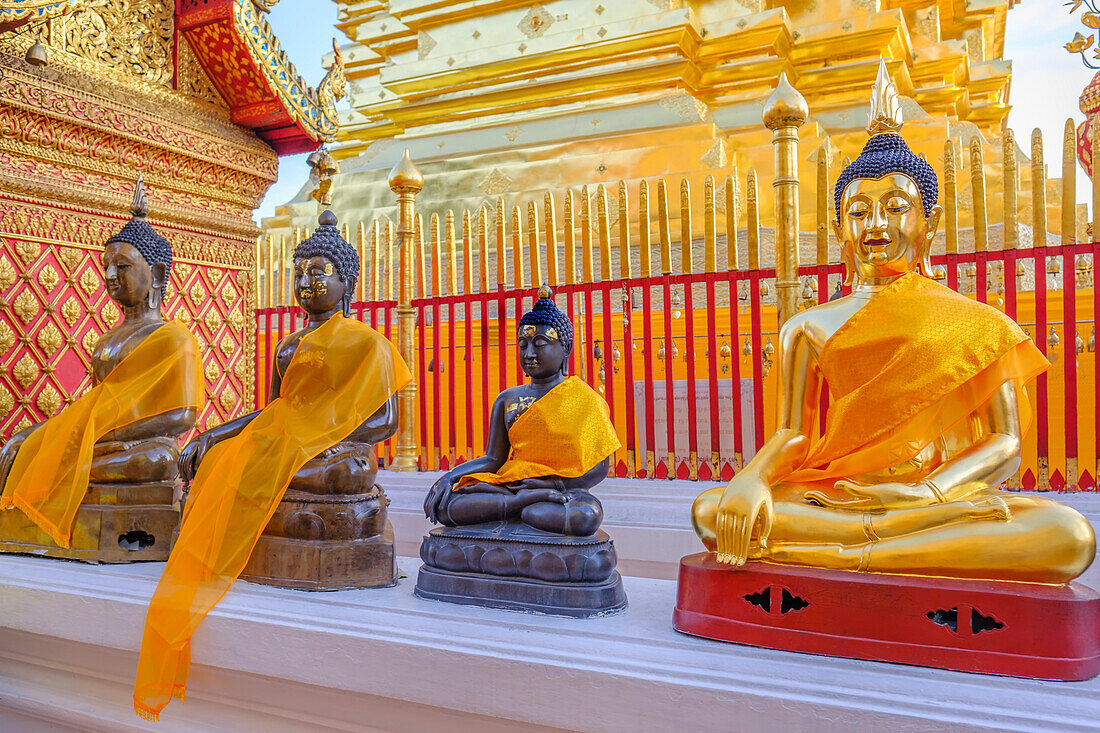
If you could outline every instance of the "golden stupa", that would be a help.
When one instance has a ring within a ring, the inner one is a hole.
[[[819,151],[827,152],[831,179],[858,152],[865,136],[865,96],[883,59],[899,92],[912,148],[942,169],[945,137],[958,141],[956,160],[966,165],[965,147],[977,136],[989,152],[996,153],[1007,114],[1011,63],[1003,58],[1005,21],[1015,0],[964,4],[919,0],[624,0],[620,2],[456,3],[339,0],[339,27],[354,43],[344,49],[352,108],[343,113],[334,157],[340,162],[334,211],[346,223],[395,216],[386,174],[407,147],[428,182],[417,203],[424,214],[493,205],[499,195],[520,203],[538,201],[544,191],[624,180],[632,190],[642,178],[687,178],[698,196],[706,175],[773,167],[771,134],[760,125],[762,107],[782,72],[807,100],[810,115],[799,131],[800,178],[812,181]],[[309,227],[317,211],[309,186],[264,223],[265,232],[276,236]],[[771,190],[762,190],[763,225],[770,226]],[[960,220],[965,227],[968,216],[967,190],[962,190]],[[813,201],[803,197],[804,221],[812,221]],[[1056,189],[1047,204],[1057,207]]]

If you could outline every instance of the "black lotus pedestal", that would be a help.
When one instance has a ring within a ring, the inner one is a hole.
[[[423,598],[462,604],[580,618],[612,614],[625,608],[627,601],[621,578],[615,568],[617,559],[613,544],[604,531],[586,537],[569,537],[541,531],[519,522],[510,521],[489,523],[458,528],[437,528],[424,538],[420,552],[424,565],[420,569],[415,590],[416,595]]]

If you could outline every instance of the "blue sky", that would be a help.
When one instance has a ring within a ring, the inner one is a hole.
[[[1005,48],[1005,57],[1014,61],[1014,75],[1010,97],[1013,108],[1008,119],[1026,153],[1031,130],[1037,126],[1043,130],[1045,155],[1051,175],[1060,176],[1062,130],[1067,116],[1079,122],[1084,118],[1077,105],[1080,92],[1096,72],[1085,67],[1078,56],[1069,54],[1062,46],[1079,30],[1085,30],[1076,16],[1071,16],[1058,0],[1026,0],[1008,13]],[[268,19],[287,53],[307,82],[315,86],[325,74],[319,59],[330,49],[333,36],[343,45],[348,39],[334,27],[337,17],[337,5],[329,0],[283,0],[271,12]],[[257,221],[274,213],[275,207],[292,199],[309,177],[304,155],[282,157],[280,161],[279,180],[272,186],[255,216]],[[1078,166],[1078,201],[1091,201],[1088,178]]]

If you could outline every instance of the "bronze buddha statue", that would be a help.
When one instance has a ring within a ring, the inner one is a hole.
[[[599,529],[603,516],[602,504],[589,491],[608,475],[608,461],[620,446],[604,399],[581,380],[567,375],[568,358],[573,345],[573,326],[555,304],[548,288],[543,287],[532,310],[521,317],[516,334],[520,363],[531,382],[501,391],[492,408],[485,455],[452,469],[434,483],[424,503],[426,517],[445,526],[426,537],[420,552],[426,564],[421,570],[416,592],[423,597],[462,602],[501,607],[581,616],[607,612],[625,605],[612,544]],[[575,583],[588,589],[571,602],[547,603],[555,591],[537,601],[524,595],[523,585],[505,580],[512,577],[545,583]]]
[[[101,561],[164,560],[179,513],[173,497],[178,474],[179,438],[193,428],[204,398],[201,364],[195,339],[180,323],[163,319],[162,304],[172,262],[171,245],[144,220],[148,212],[143,182],[139,176],[129,223],[107,241],[102,258],[107,294],[123,309],[123,320],[99,338],[91,355],[92,390],[53,418],[15,433],[0,452],[0,507],[20,506],[23,512],[0,512],[0,550],[29,552]]]
[[[390,380],[384,403],[347,435],[333,441],[296,470],[266,526],[242,578],[258,582],[313,589],[328,589],[389,584],[395,581],[391,529],[386,519],[387,496],[375,482],[378,466],[375,445],[393,436],[397,430],[396,383]],[[279,400],[287,373],[294,366],[301,342],[335,316],[347,320],[360,266],[357,251],[340,236],[333,213],[326,211],[319,219],[318,229],[294,249],[294,291],[298,304],[309,314],[307,326],[285,337],[274,349],[270,401]],[[314,563],[299,556],[309,547],[335,553],[337,547],[372,539],[388,547],[381,566],[370,569],[357,565],[333,576],[320,571]],[[256,411],[225,423],[197,436],[184,448],[179,461],[181,475],[188,483],[195,477],[205,456],[213,447],[240,434],[263,411]],[[401,360],[389,347],[374,350],[372,358]],[[358,323],[370,333],[372,339],[388,344],[381,335]],[[392,377],[393,365],[386,370]]]
[[[840,241],[851,294],[796,314],[780,329],[780,428],[727,486],[708,490],[697,498],[692,513],[695,530],[719,562],[740,565],[750,560],[842,570],[1063,584],[1082,574],[1092,561],[1097,546],[1092,526],[1077,511],[1049,499],[999,491],[1019,469],[1022,440],[1032,413],[1024,385],[1050,365],[1015,322],[992,307],[958,294],[933,281],[929,252],[941,212],[936,175],[928,163],[911,152],[902,137],[898,96],[882,67],[868,127],[871,136],[860,156],[846,168],[835,184],[835,232]],[[821,388],[827,383],[832,399],[819,432]]]

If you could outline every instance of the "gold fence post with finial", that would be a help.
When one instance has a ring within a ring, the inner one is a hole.
[[[414,378],[399,393],[399,425],[396,444],[396,456],[389,468],[399,471],[417,471],[418,443],[415,430],[415,422],[417,391],[415,376],[418,372],[415,361],[414,340],[416,313],[411,304],[414,287],[414,233],[415,197],[423,188],[424,178],[412,162],[406,149],[402,158],[391,170],[389,178],[390,189],[397,195],[397,235],[399,239],[400,267],[398,282],[397,314],[398,326],[398,349]]]
[[[788,82],[785,72],[780,75],[779,84],[765,103],[762,116],[765,126],[773,131],[775,171],[773,182],[775,190],[775,218],[776,278],[778,310],[778,323],[780,327],[798,311],[800,293],[798,276],[799,262],[799,188],[797,148],[799,127],[804,123],[808,115],[808,108],[805,98]]]

